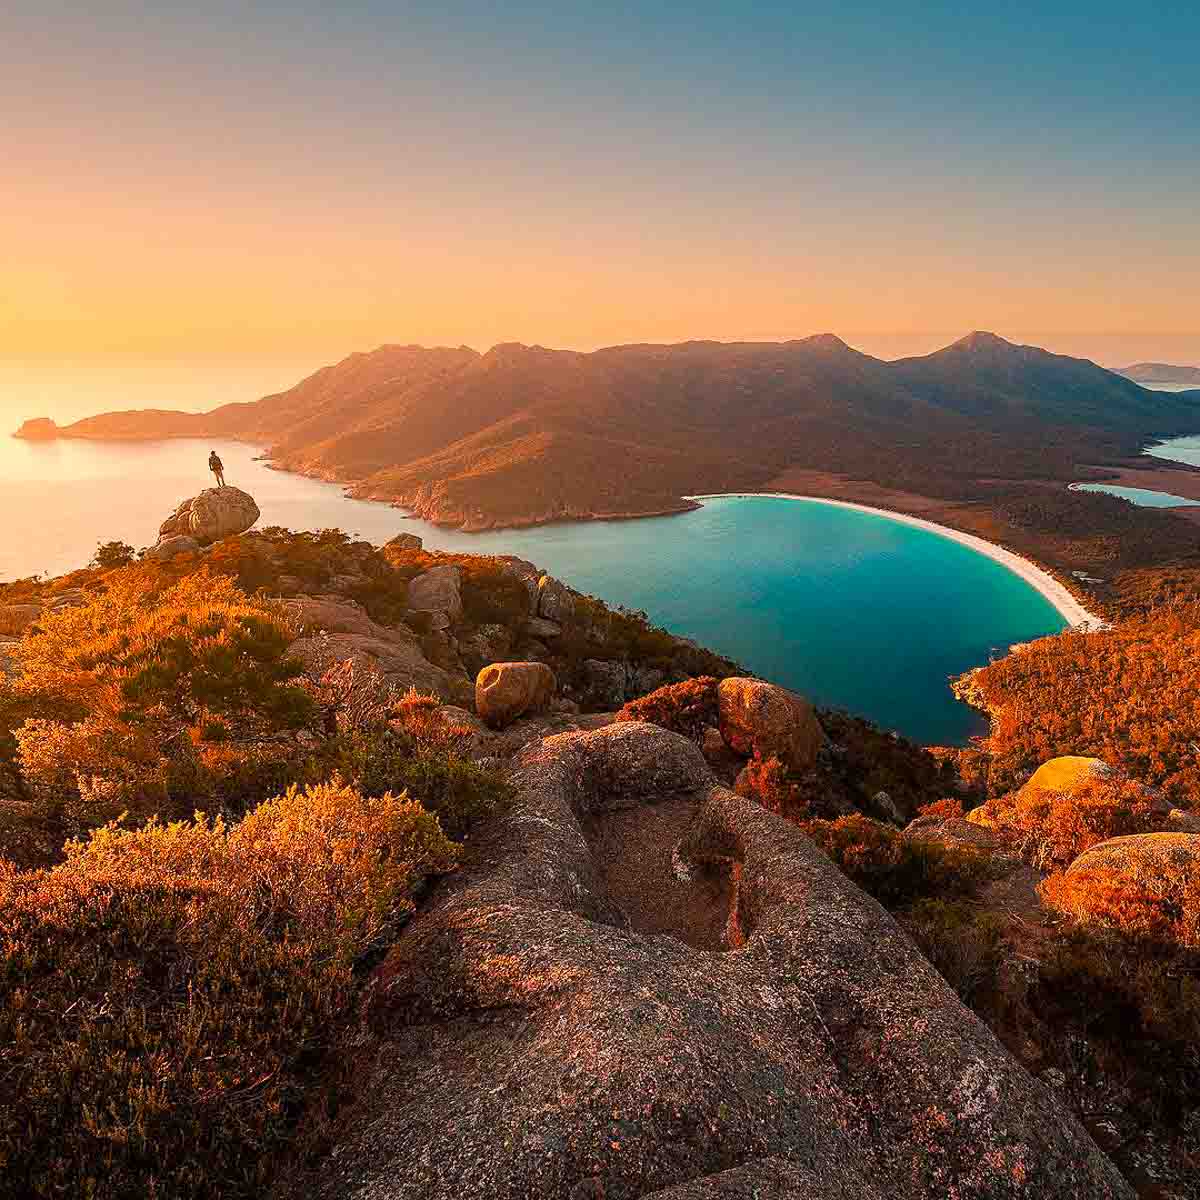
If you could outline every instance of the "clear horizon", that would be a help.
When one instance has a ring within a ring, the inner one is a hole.
[[[652,12],[450,2],[432,10],[404,4],[157,6],[111,1],[96,8],[18,2],[0,49],[0,88],[13,170],[0,197],[0,362],[325,362],[390,341],[484,347],[510,340],[579,349],[641,341],[784,339],[828,331],[881,358],[925,352],[977,327],[1117,367],[1143,359],[1200,364],[1200,246],[1194,216],[1200,169],[1193,136],[1200,123],[1200,10],[1177,3],[1022,3],[967,12],[943,0],[887,7],[833,3],[657,5]]]

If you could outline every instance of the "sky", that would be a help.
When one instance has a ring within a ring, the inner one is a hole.
[[[1103,0],[729,3],[402,3],[145,3],[0,0],[0,103],[5,157],[0,194],[0,365],[238,361],[315,365],[388,341],[485,347],[509,340],[585,349],[618,342],[801,337],[826,330],[883,357],[927,351],[975,328],[1116,365],[1145,358],[1200,362],[1200,4]]]

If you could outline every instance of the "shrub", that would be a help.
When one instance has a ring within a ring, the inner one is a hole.
[[[141,814],[183,812],[220,791],[226,799],[261,799],[263,786],[279,784],[298,755],[288,735],[310,722],[315,710],[307,691],[296,683],[303,667],[287,655],[292,632],[283,614],[264,601],[248,598],[227,578],[200,571],[174,583],[138,566],[112,572],[104,589],[87,596],[83,604],[46,615],[16,648],[16,694],[36,703],[42,712],[16,728],[17,755],[26,781],[47,800],[73,809],[79,818],[96,823],[126,808]]]
[[[710,676],[701,676],[678,683],[667,685],[628,703],[616,714],[616,721],[645,721],[673,731],[698,743],[702,740],[705,728],[718,726],[717,678]]]
[[[91,567],[103,570],[111,570],[126,566],[133,562],[136,553],[133,547],[126,543],[119,541],[110,541],[99,545],[89,565]]]
[[[791,820],[800,821],[809,815],[810,807],[803,788],[791,776],[787,767],[778,757],[774,756],[764,759],[756,752],[736,778],[735,789],[738,794],[755,801],[767,810]]]
[[[297,1116],[301,1087],[354,1001],[356,963],[404,918],[423,879],[452,866],[456,855],[432,816],[406,797],[368,798],[337,782],[272,799],[233,828],[204,818],[128,832],[110,826],[69,847],[67,861],[50,870],[22,872],[0,864],[0,1151],[6,1194],[107,1197],[247,1197],[260,1195]]]
[[[998,974],[1005,955],[1005,923],[1001,915],[981,909],[969,901],[931,898],[916,901],[901,917],[901,922],[926,957],[966,1003],[975,1004],[983,992],[995,987]]]
[[[1113,778],[1092,778],[1068,793],[1026,787],[990,801],[988,807],[997,826],[1025,836],[1024,855],[1039,865],[1068,864],[1091,846],[1113,837],[1154,831],[1162,825],[1162,811],[1153,794],[1135,782]]]
[[[927,897],[944,898],[967,894],[992,874],[988,856],[971,848],[946,846],[935,842],[905,837],[899,831],[858,814],[831,821],[815,820],[800,823],[800,827],[851,880],[889,908],[900,908]]]
[[[961,819],[965,816],[962,801],[952,798],[943,798],[920,805],[917,811],[919,816],[945,820],[950,819]]]

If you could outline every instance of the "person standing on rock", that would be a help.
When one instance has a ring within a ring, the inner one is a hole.
[[[222,461],[215,451],[211,449],[208,461],[208,467],[215,477],[219,488],[225,487],[224,470]]]

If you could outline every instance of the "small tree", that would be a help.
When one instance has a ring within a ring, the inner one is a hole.
[[[133,547],[123,541],[110,541],[99,545],[88,566],[105,570],[117,569],[128,565],[134,560],[135,552]]]

